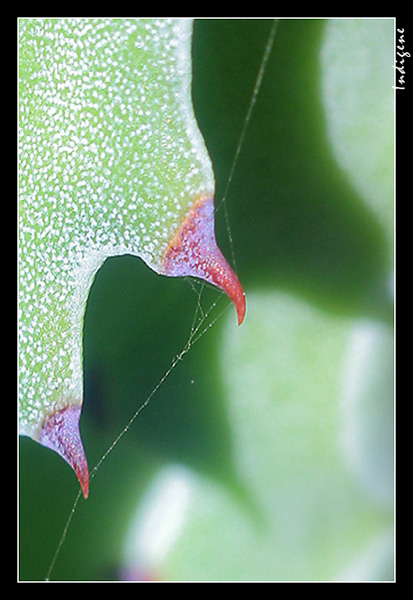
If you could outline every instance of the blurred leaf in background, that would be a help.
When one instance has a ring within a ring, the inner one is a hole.
[[[227,254],[234,248],[237,270],[247,292],[247,318],[241,329],[234,328],[233,315],[226,312],[189,351],[97,472],[88,501],[79,503],[51,578],[59,580],[106,580],[122,578],[199,581],[392,580],[393,574],[393,300],[390,288],[393,260],[393,19],[282,19],[227,199],[228,222],[221,205],[217,212],[217,238]],[[227,302],[213,291],[154,275],[137,258],[110,258],[98,273],[89,299],[84,331],[85,401],[81,429],[91,466],[97,462],[138,406],[142,404],[186,343],[200,301],[205,312],[217,301],[210,319],[224,311]],[[272,23],[261,19],[196,20],[193,45],[194,67],[193,97],[197,116],[213,161],[217,182],[217,201],[222,196]],[[43,580],[76,495],[76,484],[61,460],[26,439],[20,439],[20,579]]]

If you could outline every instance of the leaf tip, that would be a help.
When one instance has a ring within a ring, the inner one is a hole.
[[[216,242],[214,220],[214,203],[211,197],[202,195],[196,201],[185,217],[169,244],[163,257],[162,266],[162,272],[169,276],[194,276],[202,279],[222,289],[233,302],[236,309],[239,326],[243,322],[246,310],[245,294],[237,276],[223,255]]]
[[[89,496],[89,473],[88,466],[79,429],[79,422],[81,410],[80,406],[70,405],[49,415],[43,424],[39,441],[43,445],[55,451],[72,467],[76,474],[78,479],[85,499]]]

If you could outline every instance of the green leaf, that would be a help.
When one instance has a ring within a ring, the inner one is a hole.
[[[390,329],[374,322],[355,323],[351,320],[328,315],[289,295],[256,291],[249,294],[249,318],[242,330],[234,335],[228,320],[222,335],[219,353],[219,373],[224,384],[226,408],[231,426],[236,472],[244,487],[244,495],[199,473],[173,466],[160,470],[131,521],[125,548],[125,566],[130,576],[143,572],[162,579],[195,581],[326,580],[352,579],[365,561],[365,572],[357,574],[360,579],[386,579],[390,575],[392,560],[392,474],[388,468],[392,453],[392,385],[391,360],[392,338]],[[365,384],[377,371],[381,372],[380,390]],[[367,369],[369,378],[361,376]]]
[[[393,236],[394,189],[394,69],[391,60],[394,50],[394,22],[389,19],[333,19],[328,21],[321,53],[322,75],[322,93],[328,125],[328,131],[336,158],[369,207],[373,210],[392,242]]]
[[[214,178],[210,160],[194,117],[191,95],[191,19],[56,19],[22,19],[19,24],[20,96],[20,283],[20,431],[57,451],[75,468],[86,496],[88,489],[87,466],[77,427],[83,395],[82,353],[82,326],[87,297],[94,276],[106,257],[128,253],[141,257],[155,272],[172,276],[195,275],[223,288],[236,303],[239,322],[244,318],[245,302],[240,284],[216,245],[214,229]]]

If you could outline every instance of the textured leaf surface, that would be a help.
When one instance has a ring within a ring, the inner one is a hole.
[[[21,432],[41,441],[45,419],[68,406],[80,407],[83,395],[82,356],[82,326],[88,292],[96,272],[107,257],[127,253],[139,256],[157,273],[204,276],[203,261],[211,262],[206,252],[212,253],[214,264],[208,268],[208,277],[218,268],[237,291],[242,304],[243,296],[238,281],[215,244],[213,199],[214,179],[211,164],[193,114],[191,95],[191,51],[192,21],[188,19],[24,19],[20,21],[20,312],[20,342]],[[211,205],[206,222],[196,223],[186,247],[198,249],[191,270],[164,264],[168,245],[186,221],[191,205],[201,200]],[[62,429],[58,439],[65,439],[65,419],[58,419]],[[200,243],[205,230],[208,236],[208,245]]]

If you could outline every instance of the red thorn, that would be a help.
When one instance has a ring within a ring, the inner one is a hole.
[[[213,199],[202,195],[196,202],[184,219],[178,230],[168,246],[163,258],[163,274],[170,276],[194,276],[205,280],[217,286],[225,292],[234,303],[237,313],[239,325],[243,322],[246,310],[245,295],[241,285],[236,275],[224,257],[216,242],[214,222],[214,206]]]
[[[52,414],[47,418],[42,427],[40,439],[41,444],[57,452],[74,470],[78,478],[85,500],[88,496],[89,490],[89,474],[87,462],[79,430],[79,422],[81,410],[81,406],[69,406]]]

